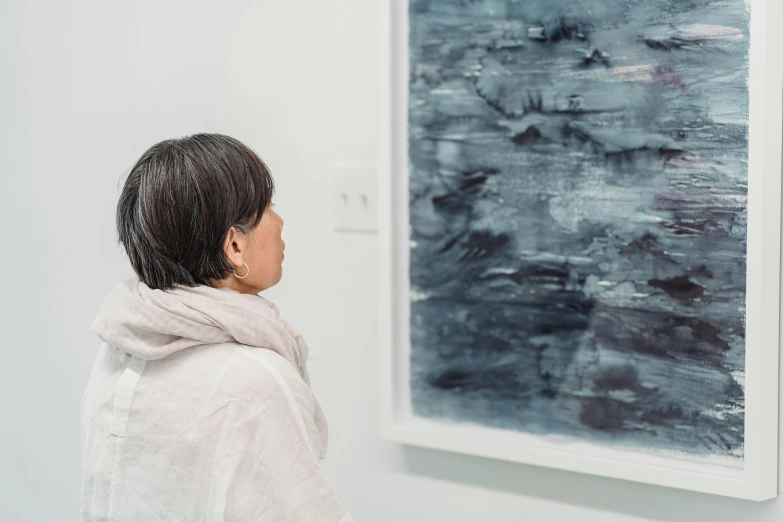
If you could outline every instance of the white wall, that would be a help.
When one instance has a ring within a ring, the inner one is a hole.
[[[273,170],[278,188],[277,204],[286,221],[287,252],[284,281],[269,293],[286,318],[302,330],[313,349],[313,384],[331,424],[330,454],[324,465],[338,493],[357,521],[602,521],[783,521],[783,501],[753,503],[400,446],[379,439],[376,334],[376,236],[337,234],[331,230],[329,187],[337,162],[371,162],[377,153],[376,32],[377,1],[369,0],[130,2],[15,0],[0,5],[0,166],[1,272],[6,277],[0,306],[3,327],[1,340],[0,521],[77,520],[80,482],[79,401],[98,342],[87,328],[106,292],[117,279],[131,275],[129,264],[115,242],[114,211],[122,176],[146,147],[163,138],[203,131],[231,133],[257,150]]]

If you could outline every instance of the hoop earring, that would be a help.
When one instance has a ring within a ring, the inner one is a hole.
[[[243,276],[238,276],[234,270],[232,270],[232,271],[237,278],[241,279],[246,278],[249,274],[249,266],[246,264],[248,263],[243,262],[243,263],[247,269],[247,271],[245,275]]]

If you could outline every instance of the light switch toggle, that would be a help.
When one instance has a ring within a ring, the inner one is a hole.
[[[357,232],[376,233],[378,228],[377,203],[377,186],[376,173],[374,167],[368,166],[338,166],[334,182],[334,230],[342,232]]]

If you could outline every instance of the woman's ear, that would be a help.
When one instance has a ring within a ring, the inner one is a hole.
[[[235,266],[241,266],[243,262],[243,257],[246,250],[247,240],[246,235],[239,233],[237,228],[232,226],[229,231],[224,242],[223,250],[228,261]]]

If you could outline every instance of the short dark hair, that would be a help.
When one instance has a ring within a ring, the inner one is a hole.
[[[253,151],[236,139],[224,135],[203,133],[160,142],[148,149],[130,170],[117,205],[116,222],[119,243],[123,245],[139,279],[151,288],[166,290],[178,285],[191,286],[204,285],[211,286],[210,279],[220,280],[228,276],[233,268],[226,258],[223,248],[226,235],[233,225],[245,233],[258,225],[274,194],[273,179],[266,165]]]

